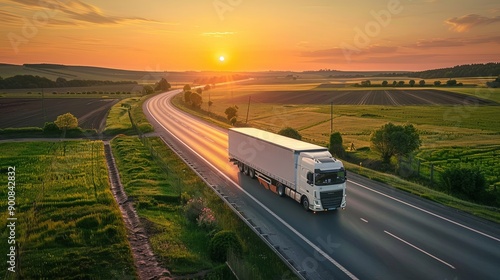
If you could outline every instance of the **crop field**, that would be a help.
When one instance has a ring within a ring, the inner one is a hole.
[[[106,115],[111,107],[118,102],[118,99],[89,99],[85,98],[75,99],[60,98],[56,99],[25,99],[3,98],[0,101],[0,109],[2,116],[0,120],[0,128],[17,127],[43,127],[46,122],[55,121],[58,116],[69,112],[78,118],[79,126],[86,129],[102,129],[104,124]]]
[[[219,87],[203,92],[204,103],[201,108],[206,112],[210,110],[211,115],[225,116],[224,111],[229,106],[238,106],[238,123],[276,132],[287,126],[297,129],[305,140],[323,145],[327,145],[331,129],[341,132],[345,147],[353,143],[356,148],[370,151],[370,134],[376,129],[389,122],[400,124],[412,123],[419,131],[423,143],[419,155],[422,160],[435,163],[435,166],[445,168],[464,156],[460,153],[448,153],[446,157],[439,160],[428,156],[430,151],[437,151],[454,147],[468,150],[475,148],[474,161],[470,160],[466,164],[482,166],[490,186],[498,186],[500,180],[491,168],[499,165],[494,152],[500,150],[500,124],[497,120],[500,112],[500,89],[482,88],[463,88],[459,87],[434,89],[430,88],[415,89],[405,88],[398,89],[380,88],[353,88],[340,82],[336,85],[334,81],[316,83],[292,81],[288,84],[280,82],[276,84],[254,81],[254,84]],[[209,95],[213,104],[209,109],[207,104]],[[333,122],[329,115],[333,109]],[[377,157],[372,151],[369,157]]]
[[[135,279],[136,275],[123,221],[117,205],[111,193],[108,178],[107,168],[104,158],[103,143],[99,141],[70,141],[60,142],[0,143],[0,177],[3,185],[7,186],[9,166],[15,168],[15,176],[11,176],[10,181],[15,181],[15,210],[11,215],[7,210],[9,189],[5,187],[0,189],[0,219],[2,223],[0,230],[0,251],[2,252],[0,272],[2,279]],[[7,259],[11,244],[6,243],[12,231],[6,225],[8,217],[15,217],[16,259],[16,274],[8,271]]]

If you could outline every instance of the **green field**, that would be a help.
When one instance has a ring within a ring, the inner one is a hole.
[[[407,106],[351,105],[334,105],[333,110],[333,131],[338,131],[342,134],[344,145],[347,150],[352,142],[358,151],[348,152],[349,158],[355,163],[363,162],[364,166],[378,166],[370,163],[378,161],[379,155],[370,149],[370,134],[376,129],[389,122],[402,125],[410,122],[418,129],[422,142],[421,148],[416,154],[422,165],[421,176],[428,177],[426,166],[433,164],[437,173],[434,183],[439,179],[439,172],[454,165],[478,167],[486,177],[488,189],[492,195],[498,197],[500,182],[498,171],[500,164],[498,154],[500,150],[500,122],[496,121],[500,110],[499,106],[457,105]],[[257,79],[251,84],[222,86],[203,92],[202,111],[194,111],[189,108],[185,109],[206,119],[215,121],[220,125],[229,127],[223,111],[230,106],[238,106],[238,125],[248,125],[274,132],[288,126],[297,129],[302,135],[304,140],[322,145],[327,145],[331,128],[330,105],[303,104],[260,103],[258,99],[250,96],[264,91],[291,91],[317,89],[318,84],[347,82],[334,79],[325,79],[314,83],[295,81],[273,83],[269,79],[263,83]],[[438,87],[441,89],[500,102],[500,89],[456,87]],[[458,82],[482,84],[489,79],[481,78],[458,79]],[[326,90],[345,90],[344,86],[348,86],[350,90],[364,90],[368,88],[353,88],[346,85],[325,89]],[[178,95],[173,102],[183,108],[182,96]],[[213,102],[208,115],[208,97]],[[396,80],[406,80],[404,77]],[[250,107],[248,101],[250,97]]]
[[[15,232],[17,249],[16,254],[16,274],[7,270],[6,260],[11,247],[7,242],[10,231],[5,225],[9,216],[7,211],[9,190],[6,186],[0,190],[0,219],[4,222],[0,234],[0,251],[3,257],[0,272],[2,279],[136,279],[132,257],[120,211],[111,193],[108,178],[107,168],[104,157],[103,145],[102,141],[69,141],[61,142],[0,143],[1,180],[7,187],[9,167],[15,167],[15,186],[15,211],[13,217],[17,218]]]
[[[113,152],[120,171],[121,179],[128,196],[133,198],[140,218],[148,233],[149,239],[155,254],[165,267],[171,271],[173,275],[191,275],[205,271],[209,272],[205,279],[220,279],[220,270],[226,269],[223,263],[215,262],[209,258],[208,245],[215,232],[221,230],[231,230],[237,233],[243,245],[243,255],[230,261],[232,266],[240,276],[244,275],[248,279],[280,279],[284,275],[288,275],[288,280],[292,274],[276,255],[225,205],[213,191],[158,138],[146,139],[145,147],[137,137],[116,137],[112,142]],[[206,229],[188,220],[185,215],[185,201],[189,198],[202,198],[208,207],[213,210],[217,223],[216,228]]]

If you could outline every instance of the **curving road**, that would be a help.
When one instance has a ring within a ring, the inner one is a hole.
[[[178,147],[195,168],[206,174],[217,174],[211,178],[228,198],[266,237],[305,278],[312,279],[498,279],[500,272],[500,226],[416,197],[357,175],[350,173],[347,188],[347,210],[322,213],[305,212],[299,204],[288,198],[281,198],[260,186],[257,181],[241,175],[236,168],[228,162],[227,147],[227,134],[225,130],[211,125],[176,109],[170,102],[171,98],[181,90],[174,90],[150,98],[144,105],[144,111],[159,134],[170,143]]]

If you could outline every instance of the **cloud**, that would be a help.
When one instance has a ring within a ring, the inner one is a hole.
[[[491,24],[500,22],[500,16],[488,17],[483,16],[475,14],[469,14],[459,17],[454,17],[446,20],[445,23],[450,25],[450,29],[456,32],[463,32],[467,31],[472,28],[478,26]]]
[[[405,46],[411,48],[440,48],[457,47],[469,45],[494,43],[500,44],[500,34],[495,36],[485,36],[470,38],[457,37],[445,38],[435,38],[426,40],[422,40],[418,41],[414,44]]]
[[[216,37],[218,38],[222,37],[229,36],[236,34],[236,32],[205,32],[201,34],[203,35],[202,36]]]
[[[106,15],[97,7],[78,0],[59,1],[47,0],[10,0],[13,2],[20,4],[29,9],[39,11],[41,8],[51,10],[47,12],[51,17],[50,22],[51,24],[68,25],[74,25],[79,22],[83,22],[97,24],[117,24],[135,21],[155,22],[155,21],[139,17],[122,17]],[[53,17],[61,12],[71,19],[77,21],[76,22],[64,21],[54,21]]]
[[[302,51],[301,56],[308,57],[331,57],[344,56],[346,51],[351,51],[356,53],[370,55],[379,54],[392,53],[397,51],[398,47],[388,46],[373,45],[366,48],[361,49],[357,50],[353,50],[345,49],[340,47],[328,49],[319,50],[303,52]]]

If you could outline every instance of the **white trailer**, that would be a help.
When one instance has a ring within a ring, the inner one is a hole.
[[[338,208],[345,208],[346,172],[342,162],[332,157],[327,148],[290,138],[276,134],[253,128],[231,128],[228,132],[228,144],[229,160],[238,166],[240,171],[253,178],[257,178],[262,185],[281,196],[287,195],[303,205],[306,210],[319,211],[334,210]]]

